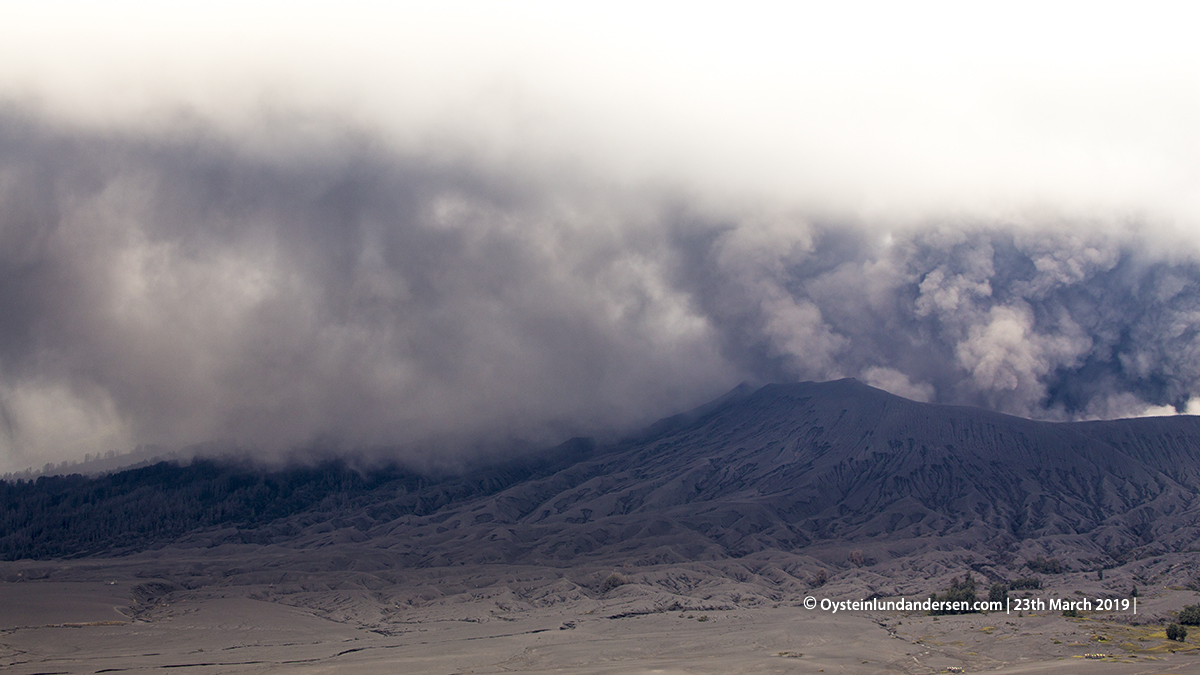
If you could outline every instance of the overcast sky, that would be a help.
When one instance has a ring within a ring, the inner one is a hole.
[[[739,383],[854,377],[913,399],[975,405],[1045,419],[1105,418],[1200,409],[1200,43],[1179,4],[969,3],[741,3],[720,9],[705,3],[289,3],[0,3],[0,471],[149,443],[172,445],[221,440],[272,453],[316,443],[346,448],[385,447],[414,458],[632,428],[713,398]]]

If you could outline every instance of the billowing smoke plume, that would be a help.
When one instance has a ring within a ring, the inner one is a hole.
[[[1190,259],[1167,258],[1129,232],[1095,227],[1095,223],[1042,223],[1042,228],[1001,222],[942,223],[880,237],[878,230],[801,222],[766,230],[759,223],[731,223],[708,250],[697,252],[703,271],[688,280],[713,324],[723,326],[725,353],[747,370],[769,377],[830,378],[849,375],[915,400],[977,405],[1029,417],[1065,419],[1138,415],[1152,405],[1185,409],[1197,386],[1196,348],[1200,301],[1200,268]],[[730,350],[731,343],[755,348]]]
[[[142,136],[50,127],[13,113],[0,118],[0,445],[11,468],[144,443],[178,444],[220,439],[275,451],[323,439],[345,447],[456,447],[488,441],[552,442],[570,435],[631,427],[708,399],[739,382],[854,377],[912,399],[978,405],[1026,416],[1057,419],[1137,415],[1153,405],[1184,409],[1200,388],[1200,268],[1182,245],[1142,243],[1136,218],[1123,225],[1049,218],[944,220],[903,225],[755,207],[716,206],[681,189],[617,186],[580,172],[547,173],[472,159],[378,149],[367,133],[254,150],[214,131]]]

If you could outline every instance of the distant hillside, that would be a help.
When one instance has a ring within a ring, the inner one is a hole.
[[[235,460],[198,459],[188,463],[164,462],[94,477],[75,475],[42,476],[32,480],[0,481],[0,559],[45,558],[121,554],[162,546],[192,532],[220,529],[237,541],[264,543],[298,534],[299,521],[359,523],[409,514],[427,515],[452,504],[497,491],[515,483],[553,471],[590,451],[588,442],[573,441],[542,455],[456,476],[427,476],[394,465],[360,469],[338,460],[274,470]]]
[[[578,441],[537,462],[481,469],[469,475],[434,480],[393,469],[363,474],[337,464],[272,473],[202,461],[187,467],[158,466],[92,480],[66,477],[0,487],[0,554],[6,558],[72,555],[134,549],[177,540],[187,545],[206,545],[229,537],[301,547],[324,545],[340,536],[368,542],[404,565],[437,565],[464,562],[569,562],[582,556],[651,563],[741,556],[752,552],[850,545],[891,556],[919,546],[974,548],[1006,556],[1032,540],[1094,559],[1114,560],[1191,547],[1200,535],[1200,418],[1180,417],[1081,423],[1042,423],[971,408],[915,403],[848,379],[834,382],[770,385],[753,392],[738,390],[696,411],[664,420],[624,443],[595,449]]]

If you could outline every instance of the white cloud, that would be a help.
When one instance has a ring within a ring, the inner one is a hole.
[[[377,131],[408,149],[436,144],[506,161],[579,162],[618,181],[667,180],[701,191],[717,202],[749,196],[805,208],[910,223],[931,216],[1016,216],[1039,208],[1075,217],[1139,216],[1187,232],[1200,215],[1195,156],[1200,150],[1200,50],[1188,29],[1192,13],[1179,5],[1139,5],[1137,11],[1070,3],[1007,3],[1002,10],[950,3],[850,3],[752,4],[731,9],[676,3],[606,3],[602,6],[549,3],[206,3],[203,10],[127,1],[123,3],[25,3],[8,13],[0,34],[0,95],[29,97],[60,117],[92,123],[164,128],[184,110],[249,135],[262,134],[264,114],[335,119]]]
[[[862,376],[865,382],[870,385],[914,401],[926,402],[933,401],[935,394],[935,388],[928,383],[912,382],[906,374],[896,369],[883,367],[872,367],[863,371]]]

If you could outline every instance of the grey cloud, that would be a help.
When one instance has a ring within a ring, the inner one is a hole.
[[[896,236],[888,245],[873,244],[864,225],[856,247],[835,249],[821,243],[826,230],[845,240],[849,227],[823,226],[813,240],[810,255],[823,261],[825,269],[805,269],[801,262],[782,274],[770,272],[771,278],[783,278],[793,302],[813,309],[807,314],[814,325],[797,329],[798,342],[814,343],[813,353],[835,355],[787,371],[801,360],[779,365],[772,376],[825,378],[851,374],[900,394],[944,402],[974,404],[1032,417],[1053,418],[1135,415],[1151,404],[1182,407],[1196,391],[1196,373],[1189,355],[1196,349],[1198,266],[1193,262],[1156,259],[1137,239],[1097,229],[1091,234],[1064,234],[1064,229],[1088,233],[1088,223],[1073,223],[1039,233],[1005,223],[965,223],[949,228],[942,224]],[[744,341],[769,345],[779,339],[769,331],[771,307],[759,303],[755,317],[735,316]],[[807,337],[826,333],[842,340],[831,350],[829,341]],[[780,259],[796,256],[779,248]],[[719,312],[720,303],[705,305]]]
[[[640,227],[637,204],[610,209],[587,203],[593,196],[540,191],[495,173],[373,152],[353,138],[318,155],[254,158],[214,139],[138,140],[53,132],[7,121],[3,138],[3,300],[3,401],[12,423],[10,451],[16,458],[57,452],[52,443],[88,443],[49,432],[52,399],[77,412],[80,437],[113,428],[105,441],[181,443],[219,437],[275,449],[321,436],[353,445],[404,444],[454,437],[466,442],[485,434],[537,442],[651,419],[654,412],[697,402],[738,377],[710,345],[710,326],[690,311],[686,296],[660,282],[669,254],[652,228]]]
[[[9,112],[0,119],[0,396],[8,465],[14,468],[139,443],[175,444],[220,439],[276,451],[322,439],[348,447],[476,448],[487,441],[537,443],[637,425],[711,398],[738,382],[853,377],[916,399],[980,405],[1039,418],[1133,415],[1149,405],[1184,405],[1200,385],[1196,333],[1200,296],[1200,266],[1183,259],[1167,260],[1134,238],[1073,223],[1047,223],[1043,232],[1001,222],[938,223],[898,231],[873,223],[746,208],[717,211],[679,190],[614,187],[589,175],[385,150],[369,135],[346,132],[327,141],[258,146],[201,131],[156,137],[50,128]]]

